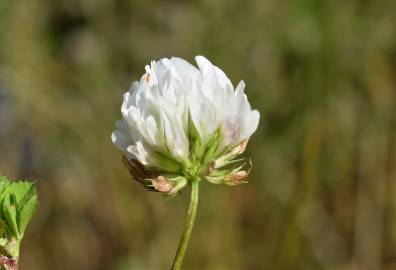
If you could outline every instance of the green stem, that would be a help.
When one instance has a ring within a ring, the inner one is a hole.
[[[198,205],[199,183],[198,179],[194,179],[191,184],[191,197],[184,229],[183,234],[179,243],[178,249],[174,259],[173,264],[171,270],[180,270],[183,260],[188,244],[191,234],[195,219]]]

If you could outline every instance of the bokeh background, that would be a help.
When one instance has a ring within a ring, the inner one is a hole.
[[[251,104],[261,112],[261,122],[248,147],[247,155],[252,157],[254,167],[249,184],[233,188],[202,183],[198,218],[185,263],[185,269],[237,270],[242,269],[312,269],[363,270],[396,269],[396,1],[390,0],[288,0],[204,0],[200,1],[126,0],[28,0],[22,1],[0,0],[0,173],[16,179],[25,178],[38,181],[40,207],[32,222],[22,245],[21,269],[90,270],[169,269],[184,222],[189,193],[188,189],[172,200],[146,191],[139,184],[132,181],[120,161],[120,153],[112,144],[110,138],[114,123],[120,116],[121,95],[144,71],[144,67],[150,60],[168,56],[180,56],[193,63],[195,55],[202,54],[224,70],[235,84],[244,78]]]

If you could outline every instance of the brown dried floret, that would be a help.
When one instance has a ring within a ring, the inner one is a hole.
[[[228,183],[229,184],[237,184],[248,183],[247,178],[250,173],[252,168],[252,163],[250,158],[246,164],[246,169],[244,170],[239,171],[235,173],[231,174],[225,176],[224,181]]]
[[[169,182],[165,176],[158,175],[146,170],[143,165],[138,160],[134,159],[129,160],[127,157],[123,156],[122,159],[123,164],[124,164],[133,178],[135,180],[141,183],[147,190],[169,194],[173,191],[174,185]]]

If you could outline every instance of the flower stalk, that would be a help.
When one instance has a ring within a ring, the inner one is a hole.
[[[180,270],[182,265],[185,253],[190,239],[196,216],[198,206],[199,196],[199,179],[194,179],[191,183],[191,197],[189,206],[185,225],[183,233],[181,238],[179,244],[173,263],[171,270]]]

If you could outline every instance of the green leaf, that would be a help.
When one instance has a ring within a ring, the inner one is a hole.
[[[21,235],[21,237],[23,237],[27,224],[29,223],[37,207],[38,203],[37,196],[35,192],[34,195],[31,195],[26,203],[24,203],[22,207],[19,208],[18,213],[18,223],[19,231]]]
[[[0,237],[1,237],[5,234],[6,230],[6,224],[4,220],[0,219]]]
[[[4,190],[2,196],[3,194],[6,196],[11,193],[15,194],[16,201],[19,203],[24,197],[31,189],[34,184],[30,182],[24,181],[21,181],[17,182],[9,182],[9,183]]]
[[[37,192],[36,187],[34,183],[29,183],[30,185],[29,189],[27,189],[23,196],[18,202],[19,207],[18,210],[19,212],[24,206],[24,205],[30,201],[32,197],[37,196]]]
[[[3,215],[7,222],[9,226],[9,231],[13,232],[15,236],[19,238],[23,236],[25,230],[27,225],[31,218],[37,205],[37,192],[34,183],[28,182],[21,182],[8,182],[3,189],[0,198],[3,198],[4,205],[3,208]],[[6,204],[8,208],[6,212],[5,209]]]
[[[4,189],[5,189],[5,188],[7,185],[9,183],[4,180],[5,178],[0,177],[0,194],[2,194]]]
[[[33,215],[38,203],[36,186],[33,182],[23,181],[13,182],[8,180],[4,177],[0,176],[0,245],[3,249],[0,249],[0,255],[15,257],[18,257],[19,251],[19,246],[27,226]]]
[[[13,204],[12,205],[12,200],[11,198],[7,200],[4,200],[3,205],[3,210],[4,216],[7,224],[8,229],[7,231],[12,234],[15,238],[19,238],[20,236],[18,229],[17,220],[17,206]]]

